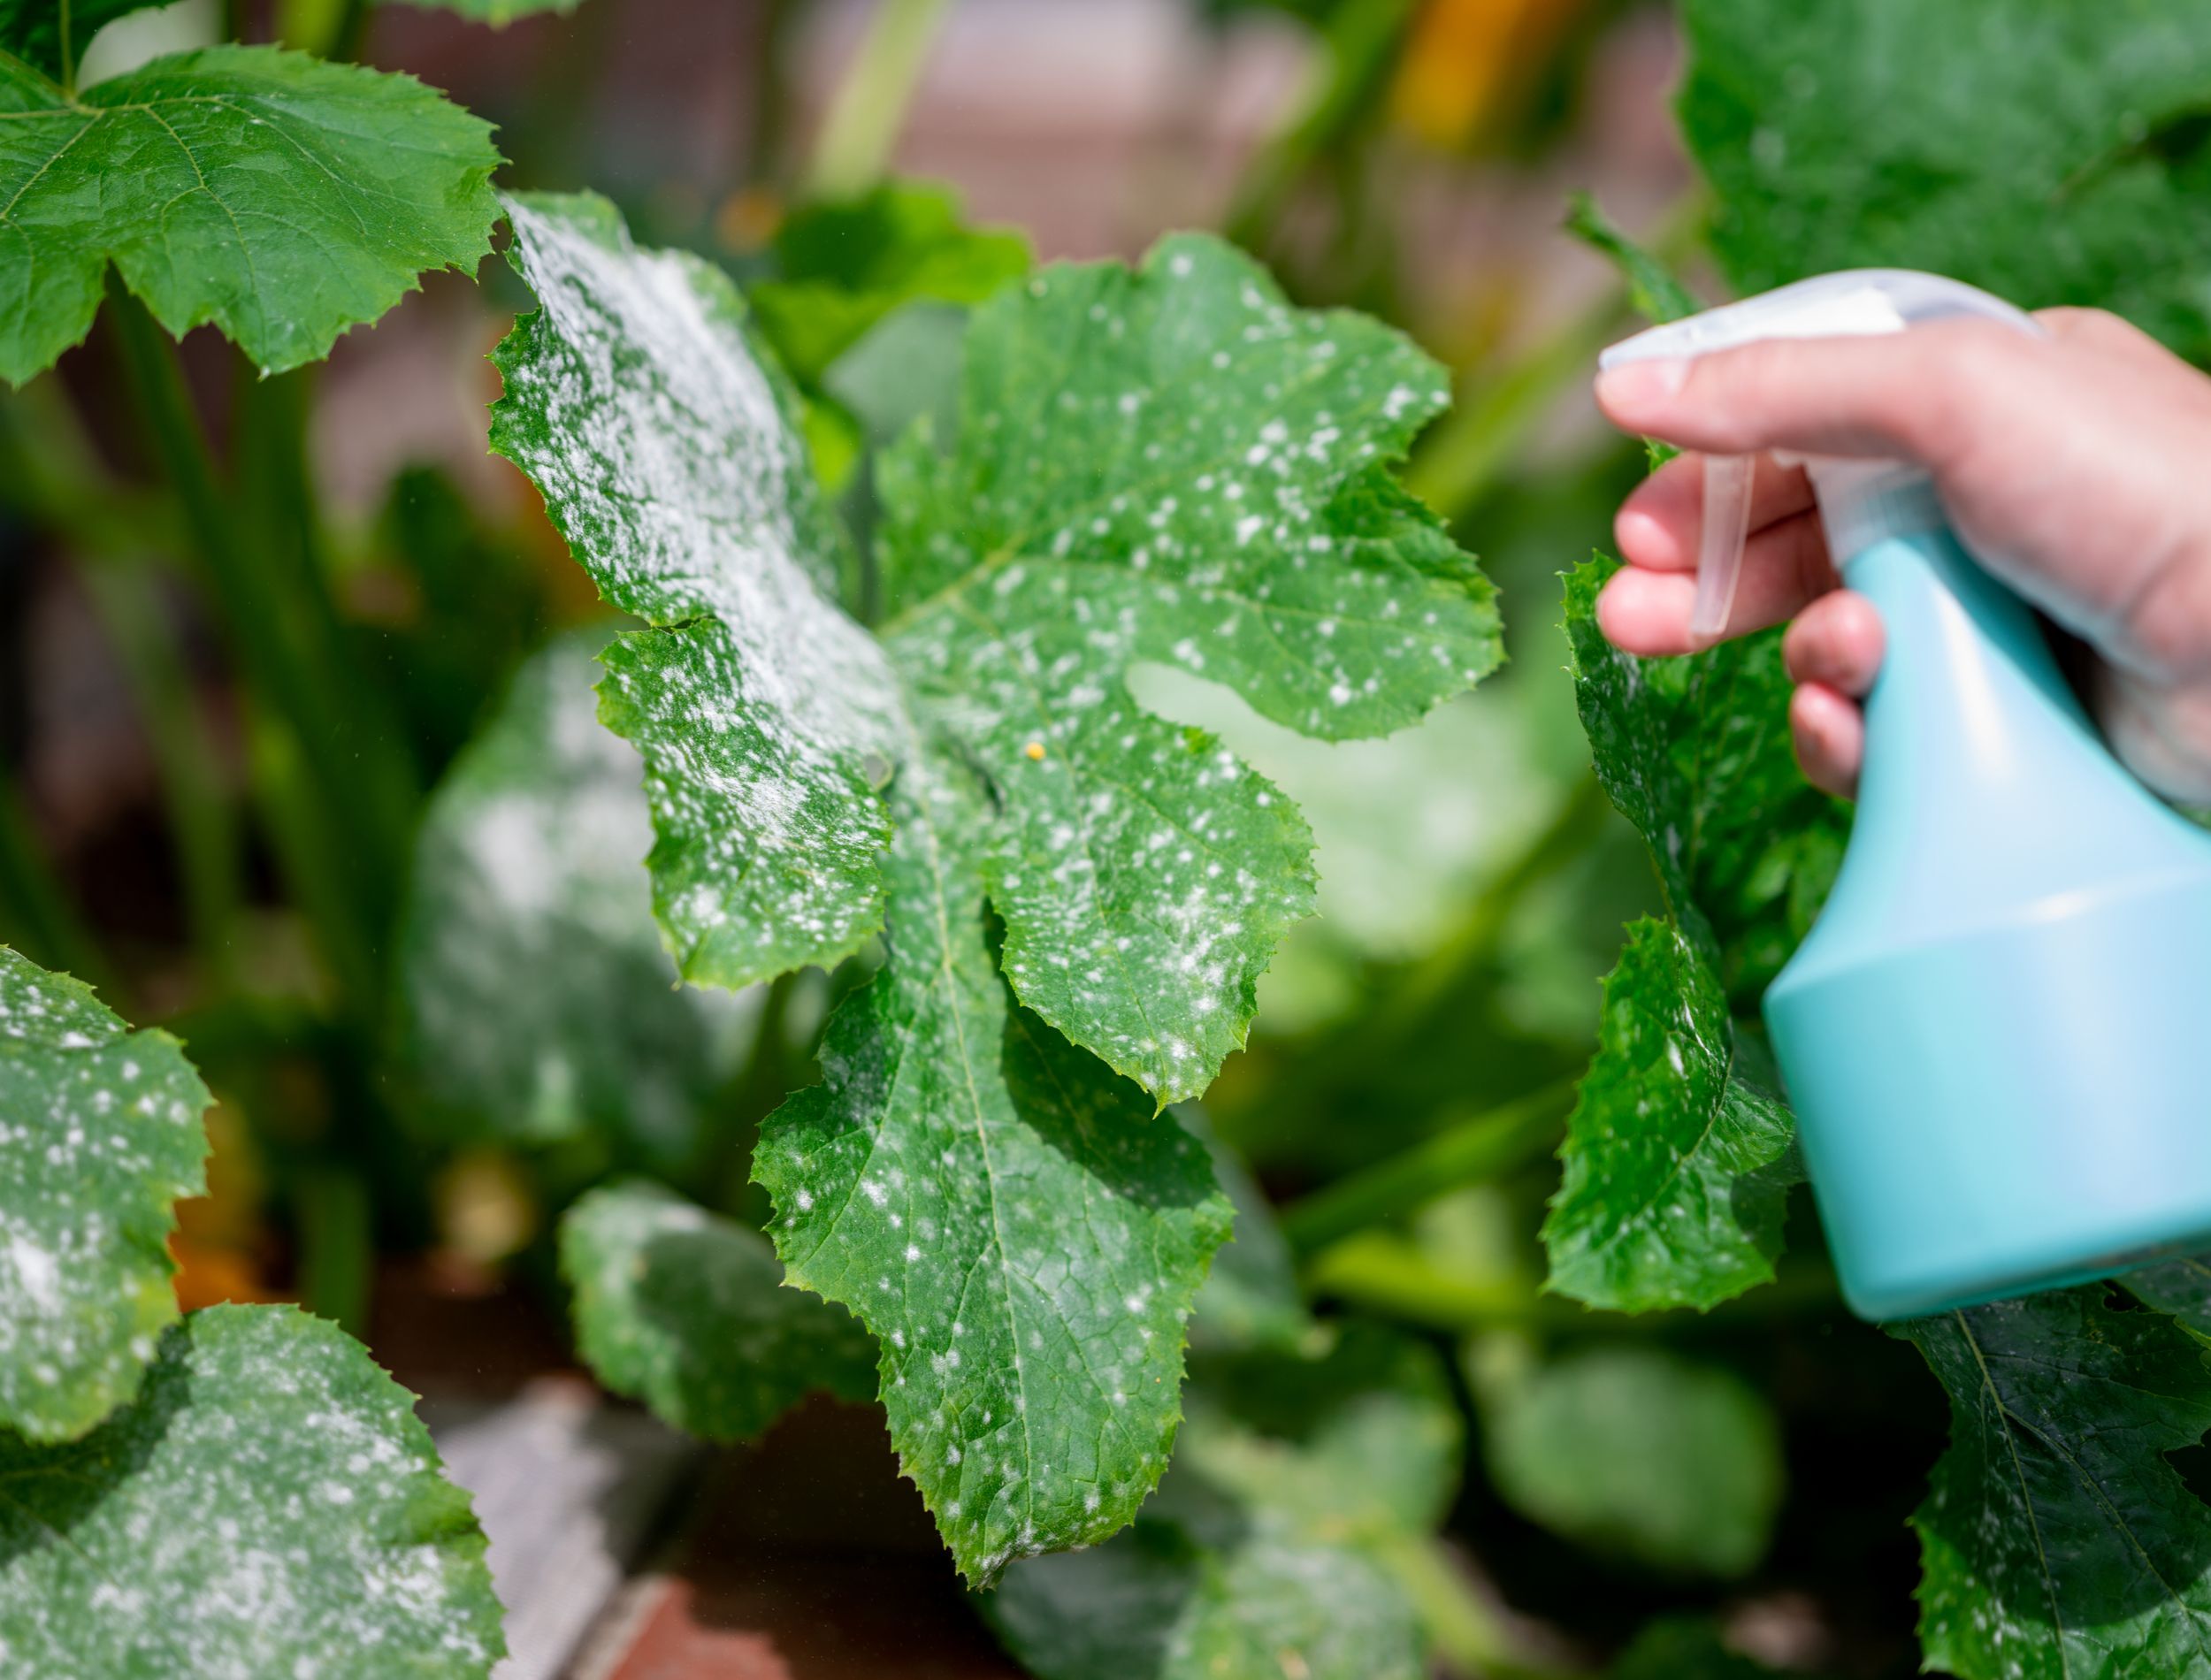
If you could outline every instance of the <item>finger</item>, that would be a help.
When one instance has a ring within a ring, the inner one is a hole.
[[[1863,714],[1856,704],[1838,691],[1820,684],[1806,683],[1794,691],[1788,712],[1797,759],[1808,780],[1827,792],[1844,798],[1855,798],[1863,753],[1864,734]]]
[[[1817,514],[1808,511],[1785,519],[1755,534],[1746,546],[1742,572],[1722,640],[1763,629],[1788,619],[1837,585]],[[1597,624],[1608,639],[1623,651],[1645,657],[1664,657],[1700,651],[1710,642],[1692,637],[1689,627],[1696,584],[1692,572],[1631,566],[1621,569],[1606,584],[1597,601]]]
[[[2063,343],[2075,344],[2145,366],[2166,367],[2177,359],[2169,350],[2139,328],[2108,310],[2063,306],[2034,311],[2035,318],[2052,337]]]
[[[1783,639],[1783,656],[1787,671],[1794,682],[1825,686],[1849,698],[1861,699],[1871,690],[1883,656],[1886,637],[1878,613],[1866,598],[1846,589],[1837,589],[1812,601],[1794,618]]]
[[[1615,536],[1623,556],[1629,563],[1664,570],[1686,570],[1695,566],[1704,501],[1704,455],[1687,453],[1670,462],[1642,482],[1624,502],[1615,522]],[[1802,467],[1784,468],[1763,455],[1756,462],[1748,526],[1751,533],[1814,506],[1809,484]]]
[[[1599,375],[1595,394],[1608,417],[1626,430],[1711,454],[1744,454],[1779,448],[1816,454],[1912,460],[1937,469],[1970,438],[2016,419],[2047,343],[1993,323],[1959,320],[1932,323],[1904,333],[1864,337],[1769,340],[1691,359],[1631,362]]]

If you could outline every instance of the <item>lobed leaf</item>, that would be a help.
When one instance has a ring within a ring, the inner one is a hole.
[[[2211,84],[2211,4],[2197,0],[2151,6],[2093,0],[1997,0],[1939,11],[1912,0],[1817,0],[1777,8],[1756,0],[1691,0],[1682,12],[1690,55],[1679,106],[1683,134],[1718,196],[1710,238],[1730,279],[1745,294],[1831,270],[1885,265],[1923,269],[1962,279],[2028,307],[2077,303],[2114,309],[2198,359],[2211,353],[2211,308],[2200,279],[2211,261],[2211,223],[2200,210],[2211,171],[2211,137],[2203,122],[2205,88]]]
[[[1165,1463],[1176,1418],[1182,1323],[1228,1219],[1200,1148],[1159,1107],[1204,1085],[1249,1022],[1252,981],[1311,894],[1310,837],[1288,803],[1213,742],[1141,713],[1121,683],[1132,661],[1159,657],[1230,677],[1273,714],[1334,737],[1403,722],[1496,662],[1496,614],[1488,583],[1382,470],[1442,399],[1442,374],[1396,335],[1356,317],[1297,315],[1249,261],[1209,241],[1167,241],[1137,275],[1114,266],[1056,270],[981,310],[968,332],[960,435],[945,455],[918,429],[884,467],[883,571],[898,610],[876,642],[828,601],[844,541],[806,467],[792,391],[754,347],[735,288],[696,258],[639,251],[602,200],[514,200],[515,259],[543,305],[502,346],[494,444],[531,474],[602,593],[655,625],[610,650],[601,716],[644,751],[655,820],[655,902],[686,975],[732,982],[850,953],[889,915],[889,964],[833,1020],[822,1051],[826,1079],[766,1125],[754,1171],[777,1200],[772,1234],[792,1280],[852,1307],[881,1343],[892,1438],[969,1577],[987,1581],[1014,1555],[1098,1539],[1128,1519]]]
[[[1163,1470],[1179,1411],[1183,1325],[1212,1254],[1228,1235],[1230,1214],[1197,1142],[1136,1089],[1015,1006],[992,958],[975,860],[982,803],[955,771],[909,761],[896,785],[897,836],[891,853],[890,963],[833,1015],[821,1050],[824,1082],[794,1096],[763,1125],[754,1174],[775,1199],[774,1240],[792,1282],[851,1306],[881,1346],[881,1391],[896,1446],[965,1574],[986,1585],[1014,1558],[1100,1540],[1129,1520]]]
[[[1927,1663],[1968,1680],[2016,1680],[2197,1673],[2211,1651],[2211,1516],[2163,1455],[2195,1444],[2211,1426],[2211,1375],[2201,1344],[2158,1313],[2112,1311],[2101,1284],[1914,1321],[1892,1331],[1917,1347],[1951,1397],[1952,1439],[1913,1521],[1923,1547],[1920,1636]]]
[[[499,161],[486,125],[409,77],[324,62],[274,48],[221,46],[164,57],[72,95],[25,64],[0,56],[0,376],[19,386],[86,336],[96,311],[109,263],[173,335],[211,322],[266,373],[284,370],[325,355],[342,331],[383,315],[431,267],[471,268],[486,251],[495,207],[487,179]]]
[[[80,58],[95,34],[108,22],[160,3],[164,0],[0,0],[0,52],[9,53],[47,77],[58,78],[64,70],[64,19],[67,19],[67,54],[73,64]]]
[[[612,1391],[642,1400],[665,1422],[704,1439],[728,1441],[755,1437],[809,1392],[821,1389],[857,1402],[876,1397],[876,1351],[870,1340],[845,1310],[789,1286],[766,1238],[646,1181],[634,1180],[595,1188],[568,1210],[560,1227],[561,1267],[570,1287],[578,1347],[599,1380]]]
[[[1174,1469],[1133,1530],[1090,1552],[1020,1562],[980,1607],[1016,1657],[1042,1680],[1210,1680],[1302,1675],[1312,1680],[1414,1680],[1427,1672],[1419,1622],[1388,1564],[1395,1547],[1422,1542],[1452,1498],[1462,1444],[1460,1418],[1440,1366],[1427,1348],[1372,1327],[1356,1327],[1320,1355],[1268,1353],[1203,1363],[1191,1382],[1190,1409]]]
[[[867,634],[816,592],[835,577],[839,536],[795,435],[795,398],[749,342],[743,300],[721,271],[690,254],[639,251],[612,206],[593,196],[507,199],[514,240],[509,256],[540,301],[495,353],[506,393],[493,408],[492,446],[531,476],[574,553],[611,604],[649,622],[606,652],[601,719],[641,751],[657,837],[650,857],[656,909],[685,979],[733,987],[852,953],[881,926],[885,819],[872,784],[899,737],[902,707],[887,661]]]
[[[448,1482],[408,1395],[336,1327],[287,1308],[224,1306],[196,1312],[165,1333],[140,1397],[94,1433],[66,1446],[38,1446],[0,1434],[0,1471],[10,1494],[0,1505],[0,1647],[9,1673],[70,1680],[168,1680],[174,1676],[407,1676],[409,1680],[483,1680],[503,1651],[498,1607],[468,1496]]]
[[[1659,1347],[1600,1346],[1568,1354],[1511,1383],[1485,1408],[1484,1447],[1494,1485],[1513,1508],[1567,1539],[1669,1572],[1733,1577],[1747,1573],[1763,1557],[1782,1496],[1784,1476],[1779,1425],[1763,1396],[1726,1370],[1690,1361]]]
[[[524,664],[495,715],[456,760],[431,800],[417,836],[410,892],[400,930],[402,1046],[446,1135],[533,1143],[590,1134],[615,1142],[623,1155],[671,1171],[692,1164],[706,1107],[743,1064],[747,1009],[725,993],[682,988],[654,924],[644,857],[653,837],[635,750],[599,726],[591,686],[608,630],[593,627],[553,641]]]
[[[0,946],[0,1426],[38,1442],[80,1437],[136,1394],[162,1330],[178,1318],[167,1242],[175,1229],[174,1202],[204,1193],[206,1089],[173,1038],[157,1031],[133,1033],[79,981],[42,971],[11,950]]]
[[[1359,316],[1292,310],[1260,268],[1218,241],[1183,235],[1161,241],[1136,272],[1109,264],[1052,269],[978,310],[968,331],[959,436],[940,454],[926,427],[909,434],[880,474],[883,572],[892,610],[882,634],[924,707],[942,715],[995,784],[1002,813],[986,867],[992,903],[1006,922],[1006,969],[1025,1005],[1167,1101],[1198,1094],[1244,1036],[1256,981],[1284,930],[1311,909],[1310,833],[1280,794],[1209,740],[1143,712],[1122,684],[1131,664],[1151,660],[1229,685],[1269,719],[1331,740],[1380,734],[1408,723],[1493,668],[1501,657],[1493,591],[1434,518],[1383,470],[1448,398],[1443,372],[1398,334]]]

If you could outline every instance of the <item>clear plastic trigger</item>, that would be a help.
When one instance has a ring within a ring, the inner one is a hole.
[[[1725,630],[1735,596],[1744,556],[1756,457],[1709,455],[1703,466],[1703,513],[1698,558],[1696,586],[1690,622],[1691,638],[1700,647],[1718,641]]]

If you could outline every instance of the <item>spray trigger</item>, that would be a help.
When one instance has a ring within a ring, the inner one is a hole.
[[[1725,628],[1738,588],[1744,557],[1756,456],[1708,455],[1703,468],[1703,515],[1700,538],[1695,592],[1690,622],[1691,638],[1700,648],[1719,640]]]

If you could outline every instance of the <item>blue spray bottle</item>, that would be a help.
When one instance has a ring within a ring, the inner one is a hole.
[[[1862,1317],[1893,1319],[2089,1279],[2211,1243],[2211,836],[2161,802],[2116,761],[2067,686],[2033,613],[1962,548],[1925,473],[1902,463],[1816,459],[1805,462],[1844,583],[1872,600],[1886,630],[1886,660],[1867,703],[1865,761],[1848,855],[1818,922],[1767,992],[1763,1011],[1846,1299]],[[1702,355],[1760,340],[1894,333],[1936,318],[1978,316],[2036,333],[2032,318],[1971,286],[1909,271],[1863,271],[1823,276],[1647,332],[1606,351],[1603,363]],[[1710,461],[1694,632],[1710,638],[1725,623],[1741,558],[1751,462]]]

